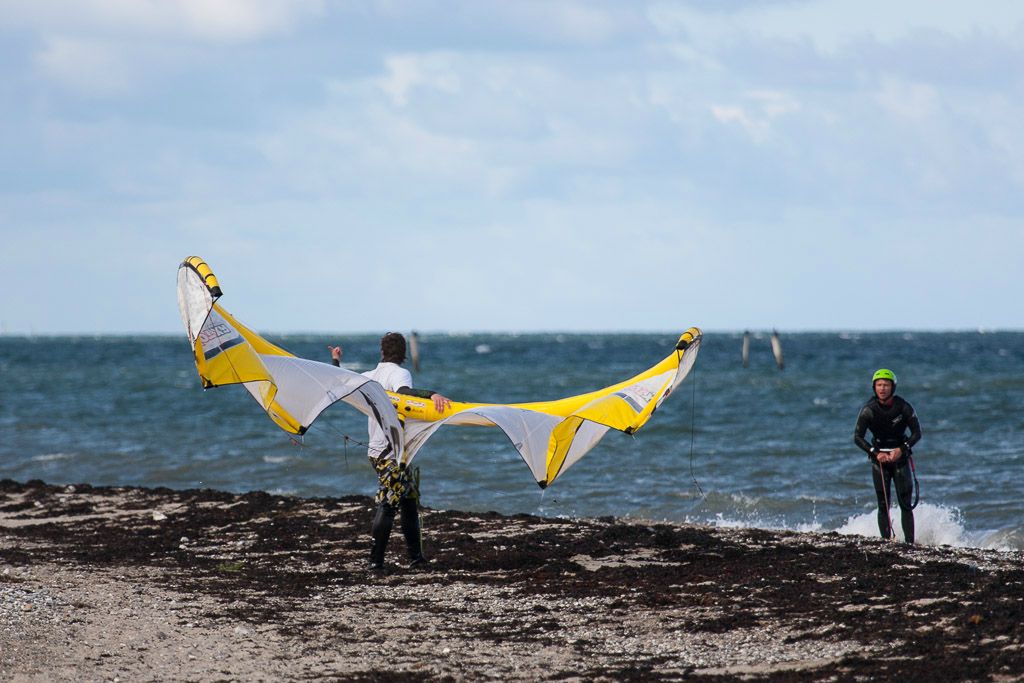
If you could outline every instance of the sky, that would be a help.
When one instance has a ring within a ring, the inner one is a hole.
[[[694,324],[708,330],[1024,329],[1021,280],[1024,265],[1024,4],[1014,0],[967,3],[956,0],[696,0],[672,2],[342,0],[0,0],[0,230],[6,286],[0,290],[0,332],[7,334],[183,333],[174,291],[178,264],[193,254],[206,259],[224,287],[223,305],[248,325],[263,332],[500,331],[681,331]]]

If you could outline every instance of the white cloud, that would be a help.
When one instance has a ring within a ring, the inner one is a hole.
[[[630,3],[599,2],[568,0],[517,0],[513,2],[500,2],[472,0],[424,0],[406,1],[376,0],[368,13],[376,13],[383,22],[393,26],[443,24],[442,34],[457,34],[475,41],[487,41],[495,37],[500,44],[521,47],[525,44],[588,46],[604,44],[635,24],[637,14]]]
[[[820,51],[834,53],[852,42],[868,38],[881,43],[894,43],[918,31],[932,31],[963,38],[979,31],[1005,37],[1020,31],[1024,22],[1024,5],[1014,0],[993,0],[983,3],[968,3],[955,0],[906,0],[896,3],[885,0],[865,0],[854,3],[844,0],[806,0],[790,2],[758,2],[722,11],[713,3],[704,12],[698,7],[673,3],[655,3],[648,10],[648,19],[658,32],[668,36],[685,35],[695,43],[705,45],[720,45],[745,37],[757,37],[790,41],[809,41]]]
[[[300,21],[323,12],[322,0],[172,0],[41,0],[31,3],[13,3],[0,1],[0,26],[27,29],[37,34],[42,46],[32,58],[37,71],[52,82],[79,92],[106,94],[126,90],[137,83],[141,76],[167,62],[188,63],[187,50],[181,50],[179,43],[198,43],[204,45],[231,45],[256,41],[271,35],[290,32]]]
[[[554,27],[560,35],[582,42],[601,42],[611,37],[617,30],[615,18],[608,13],[582,3],[554,3],[542,2],[538,7],[542,9],[543,26],[548,26],[544,30],[550,32]]]
[[[938,113],[940,104],[940,99],[936,89],[930,85],[918,83],[909,83],[893,78],[885,78],[875,97],[876,101],[887,111],[899,117],[915,120],[924,120]]]
[[[769,118],[776,118],[788,114],[797,112],[800,108],[799,102],[790,94],[778,91],[764,90],[755,90],[748,94],[749,98],[758,103],[759,106],[764,115]]]
[[[113,239],[134,263],[171,263],[192,252],[238,268],[237,295],[266,286],[252,262],[280,256],[282,244],[301,245],[305,255],[286,266],[309,278],[313,293],[301,303],[252,301],[278,330],[331,322],[339,280],[386,290],[395,269],[440,271],[448,287],[468,290],[439,304],[402,298],[382,313],[369,297],[357,318],[371,327],[390,325],[382,316],[401,315],[421,326],[557,328],[611,325],[608,311],[626,311],[614,325],[662,327],[650,302],[634,300],[618,275],[643,262],[666,309],[677,304],[679,272],[697,272],[686,291],[686,319],[724,327],[757,318],[783,325],[858,324],[859,311],[832,322],[833,297],[859,291],[861,273],[852,259],[878,242],[894,253],[950,233],[987,212],[1001,227],[1003,266],[1019,273],[1024,149],[1019,40],[1001,39],[1007,30],[938,33],[943,22],[877,15],[848,22],[849,9],[818,17],[833,2],[702,2],[716,11],[676,14],[658,33],[617,4],[525,0],[513,3],[400,2],[386,18],[379,5],[83,0],[3,5],[0,23],[13,37],[3,70],[8,131],[0,150],[18,172],[5,189],[0,231],[32,231],[46,224],[69,269],[61,274],[44,254],[31,263],[52,269],[52,299],[72,281],[89,283],[93,259],[79,258],[88,239],[62,240],[61,235],[99,226],[164,235],[161,242]],[[927,292],[959,250],[946,245],[915,266],[913,309],[928,310]],[[991,322],[1012,320],[1012,302],[992,298],[990,288],[978,295]],[[795,245],[813,244],[814,258],[777,272]],[[85,102],[52,85],[122,96]],[[520,312],[514,321],[487,307],[498,297]],[[59,324],[92,328],[68,307]],[[982,279],[974,254],[961,284]],[[763,313],[765,281],[779,306]],[[147,297],[165,296],[162,280]],[[305,22],[323,8],[324,22]]]
[[[59,34],[110,40],[137,40],[145,37],[178,40],[186,39],[229,44],[256,40],[269,35],[288,32],[303,19],[320,15],[324,10],[324,0],[102,0],[37,0],[29,3],[11,1],[0,4],[0,26],[27,28],[45,36]]]
[[[434,53],[432,54],[409,54],[388,56],[385,60],[387,74],[379,80],[379,86],[390,98],[395,105],[404,107],[407,103],[410,90],[419,87],[432,89],[452,95],[457,94],[461,88],[461,81],[452,64],[453,58],[451,54]]]
[[[1024,192],[1024,130],[1019,122],[1024,116],[1024,108],[1011,94],[999,93],[957,102],[959,113],[970,120],[979,122],[978,127],[985,132],[988,156],[994,157],[995,163],[1002,164],[1007,170],[1006,175],[1016,186],[1019,192]]]
[[[120,50],[110,43],[64,37],[52,37],[46,41],[45,47],[34,57],[36,67],[46,77],[64,86],[78,91],[99,92],[112,92],[125,89],[130,83],[132,76],[131,69]]]
[[[289,168],[283,187],[330,192],[371,193],[387,187],[403,196],[495,198],[517,192],[548,195],[571,189],[586,192],[588,187],[615,187],[604,176],[616,176],[636,151],[634,146],[648,136],[642,119],[648,106],[633,96],[631,80],[617,72],[582,78],[576,72],[554,69],[532,56],[453,53],[387,55],[384,74],[333,82],[326,88],[326,101],[315,109],[295,112],[279,129],[260,136],[259,146],[275,168]]]
[[[711,104],[710,110],[715,119],[724,124],[736,124],[745,130],[756,143],[764,143],[770,138],[772,131],[772,120],[798,111],[800,107],[793,97],[785,93],[773,91],[750,91],[744,98],[750,103],[746,106]]]
[[[743,108],[736,106],[712,105],[711,110],[716,120],[727,124],[736,123],[747,129],[754,129],[759,128],[758,124],[751,119]]]

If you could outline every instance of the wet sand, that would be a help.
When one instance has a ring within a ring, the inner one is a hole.
[[[364,497],[306,499],[255,492],[241,495],[212,491],[50,485],[4,480],[0,482],[0,679],[18,681],[123,680],[524,680],[883,680],[948,681],[1024,680],[1024,554],[952,548],[910,547],[878,539],[602,519],[568,520],[426,509],[423,518],[429,565],[424,571],[405,568],[404,545],[397,523],[389,551],[389,571],[382,575],[365,569],[372,502]]]

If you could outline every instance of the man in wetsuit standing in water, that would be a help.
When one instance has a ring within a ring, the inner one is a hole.
[[[400,511],[401,527],[407,546],[411,568],[427,563],[422,549],[421,528],[418,510],[419,501],[418,478],[402,463],[398,462],[396,453],[391,450],[383,432],[374,420],[368,422],[370,442],[368,448],[368,457],[378,476],[379,486],[375,499],[376,507],[371,529],[372,543],[369,566],[372,570],[383,571],[385,553],[396,513]],[[442,413],[450,404],[450,400],[434,391],[413,389],[411,373],[400,365],[406,360],[406,342],[404,336],[390,331],[380,339],[381,359],[375,369],[361,374],[381,384],[385,390],[432,400],[437,411]],[[343,351],[340,346],[329,347],[333,364],[339,367]]]
[[[872,381],[874,396],[861,409],[855,426],[854,443],[867,453],[872,465],[873,480],[878,502],[878,525],[882,538],[893,538],[893,532],[889,515],[890,487],[894,480],[905,540],[909,545],[914,543],[914,519],[911,500],[914,486],[910,464],[911,449],[921,438],[920,424],[913,407],[901,397],[896,395],[896,376],[890,369],[879,369],[874,375]],[[872,443],[868,442],[865,437],[867,429],[872,432]]]

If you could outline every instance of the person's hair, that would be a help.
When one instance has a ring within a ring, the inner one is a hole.
[[[402,334],[393,332],[389,332],[381,338],[381,357],[384,362],[392,362],[398,364],[403,363],[406,357],[406,340]]]

